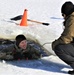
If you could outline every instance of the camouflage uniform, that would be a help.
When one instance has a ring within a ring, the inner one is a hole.
[[[7,44],[9,45],[4,44],[6,45],[1,45],[0,48],[0,59],[8,60],[12,60],[25,59],[39,59],[41,56],[41,54],[39,50],[37,50],[34,48],[29,44],[28,44],[26,49],[24,50],[20,48],[17,47],[16,44]]]

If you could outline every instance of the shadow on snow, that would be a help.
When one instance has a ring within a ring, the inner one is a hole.
[[[12,61],[6,61],[7,64],[11,64],[19,67],[29,68],[36,69],[40,70],[38,69],[42,70],[54,72],[64,73],[68,73],[64,71],[61,71],[61,69],[66,68],[71,68],[69,66],[62,64],[54,62],[49,61],[42,59],[38,60],[26,60]]]

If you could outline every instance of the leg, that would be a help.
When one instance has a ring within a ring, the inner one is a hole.
[[[74,69],[74,48],[72,44],[62,44],[64,45],[60,45],[56,46],[55,50],[54,50],[57,56],[62,60],[69,65]]]

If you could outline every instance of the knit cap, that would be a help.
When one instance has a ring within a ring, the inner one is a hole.
[[[22,34],[18,35],[17,35],[15,39],[16,41],[16,45],[19,46],[19,43],[24,40],[26,40],[26,37]]]

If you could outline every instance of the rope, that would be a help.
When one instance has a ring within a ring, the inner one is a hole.
[[[51,44],[53,42],[47,42],[43,44],[42,47],[46,44]]]

